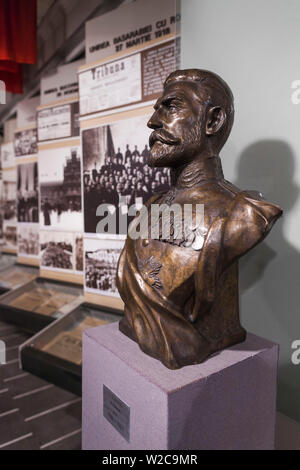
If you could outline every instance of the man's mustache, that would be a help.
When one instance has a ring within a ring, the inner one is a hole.
[[[169,145],[176,145],[180,143],[180,139],[179,138],[175,138],[173,135],[168,132],[164,130],[159,130],[157,131],[153,131],[150,136],[149,139],[149,144],[150,148],[153,146],[156,141],[159,141],[164,144]]]

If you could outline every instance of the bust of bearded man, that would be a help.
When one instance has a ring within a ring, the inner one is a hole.
[[[261,194],[255,191],[243,191],[224,179],[219,153],[229,136],[234,120],[233,96],[229,86],[217,75],[206,70],[190,69],[171,73],[165,81],[163,93],[154,106],[154,113],[147,124],[153,131],[149,139],[150,149],[148,165],[155,168],[168,167],[171,172],[171,186],[169,191],[155,194],[146,204],[146,209],[156,206],[173,209],[174,204],[177,208],[192,207],[191,224],[185,224],[184,215],[180,221],[182,230],[177,231],[178,217],[170,217],[170,237],[165,237],[162,228],[162,216],[159,220],[158,237],[151,237],[151,218],[147,215],[148,236],[136,238],[131,235],[141,221],[139,213],[130,227],[125,245],[119,260],[117,274],[117,287],[125,305],[125,314],[119,325],[120,331],[138,343],[143,352],[159,360],[168,368],[173,369],[202,362],[213,353],[245,340],[246,332],[239,323],[238,259],[264,239],[282,213],[281,207],[264,200]],[[198,226],[195,207],[204,207],[202,220]]]

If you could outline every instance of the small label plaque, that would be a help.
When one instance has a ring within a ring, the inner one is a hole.
[[[4,341],[0,340],[0,365],[6,364],[6,346]]]
[[[108,388],[103,384],[103,415],[112,426],[129,442],[130,440],[130,407],[127,405]]]

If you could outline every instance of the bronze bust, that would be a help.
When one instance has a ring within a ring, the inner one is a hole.
[[[117,284],[121,297],[125,304],[125,314],[119,325],[120,331],[138,343],[145,353],[159,360],[168,368],[175,369],[188,365],[200,363],[213,353],[245,340],[246,332],[239,323],[238,259],[264,239],[282,213],[281,208],[264,200],[259,192],[241,190],[224,179],[219,153],[230,133],[234,117],[233,95],[229,87],[218,75],[205,70],[191,69],[171,73],[165,81],[163,94],[157,101],[148,125],[153,131],[149,140],[150,146],[149,167],[170,167],[171,175],[171,187],[169,191],[155,194],[147,203],[147,208],[154,204],[167,206],[193,204],[192,221],[194,221],[194,205],[204,205],[204,215],[201,227],[194,226],[179,239],[174,236],[175,218],[170,218],[170,237],[165,239],[160,225],[158,238],[151,238],[150,219],[146,218],[149,228],[148,237],[132,238],[129,231],[126,242],[118,263]],[[192,243],[186,243],[192,237]]]

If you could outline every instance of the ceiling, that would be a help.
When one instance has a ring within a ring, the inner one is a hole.
[[[8,93],[6,95],[6,105],[0,107],[0,134],[3,121],[15,116],[17,104],[23,99],[39,94],[40,82],[41,77],[54,72],[58,66],[67,63],[84,55],[85,45],[85,22],[93,17],[101,15],[117,7],[124,2],[134,0],[90,0],[86,1],[80,0],[37,0],[38,12],[38,26],[37,36],[38,40],[37,63],[33,65],[23,65],[24,95],[19,95]]]
[[[37,24],[39,25],[42,19],[45,15],[48,9],[54,4],[56,0],[37,0]]]

